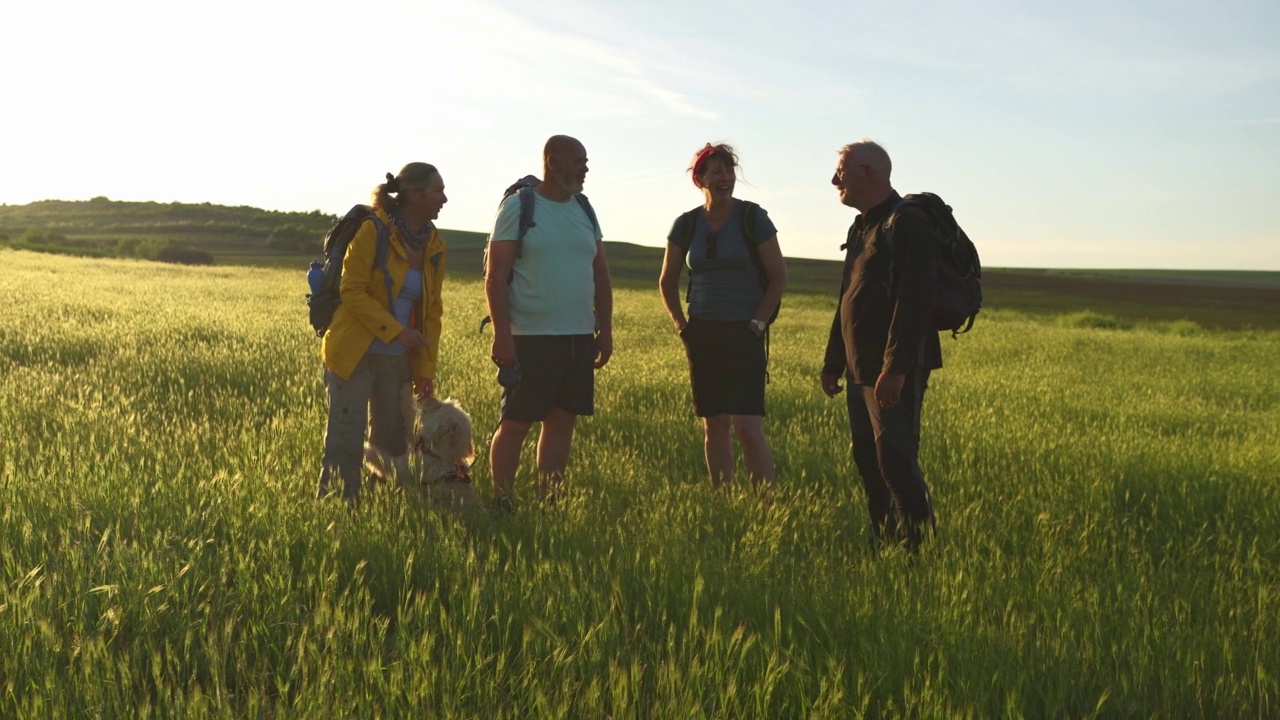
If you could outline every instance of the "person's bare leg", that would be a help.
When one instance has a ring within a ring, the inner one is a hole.
[[[705,437],[704,442],[704,453],[713,488],[728,488],[732,485],[735,465],[732,443],[730,416],[721,414],[704,418]]]
[[[539,497],[544,498],[559,489],[564,477],[570,453],[577,415],[557,407],[552,407],[542,423],[537,452],[537,464],[539,483]]]
[[[495,500],[503,498],[514,498],[514,483],[520,460],[522,445],[533,423],[504,420],[499,425],[492,439],[490,449],[490,464]]]
[[[742,449],[747,473],[754,487],[759,490],[770,490],[776,485],[775,462],[773,454],[763,431],[763,416],[735,415],[732,419],[734,429]]]

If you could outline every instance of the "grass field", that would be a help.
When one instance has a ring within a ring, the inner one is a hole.
[[[988,308],[970,336],[943,342],[947,368],[935,375],[926,400],[923,457],[939,516],[938,533],[919,559],[868,553],[863,503],[850,460],[842,400],[825,400],[816,382],[833,300],[820,296],[788,297],[775,330],[766,427],[778,458],[782,495],[767,508],[746,492],[726,499],[708,490],[682,353],[652,289],[618,291],[616,359],[598,375],[597,416],[580,425],[564,505],[466,525],[420,511],[392,493],[378,493],[356,511],[312,500],[324,415],[318,348],[305,321],[302,271],[243,267],[194,268],[0,251],[6,306],[0,310],[0,562],[0,717],[1275,717],[1280,706],[1280,422],[1279,331],[1216,329],[1180,318],[1131,322],[1106,311]],[[496,420],[497,399],[477,280],[448,283],[439,392],[460,398],[473,415],[482,447]],[[523,468],[522,491],[531,496],[532,467]],[[474,475],[487,491],[488,470],[482,461]]]

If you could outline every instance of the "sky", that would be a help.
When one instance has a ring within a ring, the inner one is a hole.
[[[591,162],[585,190],[597,211],[606,239],[661,247],[676,215],[702,202],[687,173],[690,158],[708,140],[735,146],[743,164],[736,196],[758,202],[770,213],[787,256],[835,259],[856,211],[840,206],[830,180],[841,145],[866,137],[882,143],[893,159],[892,185],[902,193],[930,190],[948,201],[989,267],[1132,268],[1280,270],[1280,3],[1271,0],[1100,2],[969,0],[906,2],[822,1],[528,0],[229,0],[201,3],[143,0],[43,2],[12,0],[0,7],[0,203],[93,198],[216,203],[341,214],[407,161],[428,161],[440,169],[449,199],[437,223],[442,227],[488,232],[503,189],[521,175],[540,172],[542,145],[551,134],[569,134],[583,141]]]

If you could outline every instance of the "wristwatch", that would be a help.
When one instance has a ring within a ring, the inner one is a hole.
[[[768,328],[768,324],[764,321],[758,319],[752,318],[750,322],[760,333],[764,333]]]

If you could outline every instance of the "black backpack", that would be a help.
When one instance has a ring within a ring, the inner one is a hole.
[[[540,183],[539,177],[527,175],[509,186],[505,191],[499,203],[499,208],[511,195],[519,194],[520,210],[517,229],[515,258],[519,259],[522,255],[524,239],[529,229],[536,226],[533,217],[536,200],[534,196],[535,189]],[[588,216],[597,234],[601,234],[597,217],[587,197],[578,192],[574,197]],[[489,244],[486,242],[482,271],[482,275],[487,274]],[[491,319],[487,314],[480,322],[480,331],[482,332]],[[508,276],[507,283],[510,284],[514,278],[514,267]],[[488,241],[493,241],[491,235]]]
[[[366,220],[373,220],[377,230],[377,243],[373,268],[382,269],[387,289],[387,298],[391,298],[392,279],[387,269],[387,260],[389,245],[389,229],[367,205],[355,205],[344,216],[335,222],[325,236],[323,248],[324,256],[321,279],[307,298],[310,321],[317,337],[322,337],[328,329],[336,310],[341,303],[340,288],[343,261],[348,247],[357,232]]]
[[[748,201],[741,201],[739,210],[741,214],[740,221],[750,258],[757,269],[760,287],[767,290],[769,282],[767,274],[760,259],[756,233],[757,210],[759,206],[755,203]],[[681,245],[683,252],[682,260],[687,265],[687,256],[693,240],[698,214],[703,211],[703,206],[698,206],[680,216],[677,221],[676,237],[682,238]],[[690,267],[686,290],[686,303],[689,303],[693,280],[693,272]],[[771,325],[777,319],[781,305],[780,301],[772,312],[767,322]]]
[[[885,226],[891,247],[893,227],[896,221],[903,213],[917,214],[925,220],[940,244],[939,272],[935,280],[935,300],[933,314],[935,330],[950,330],[953,338],[970,330],[982,306],[981,265],[976,247],[956,221],[951,207],[934,193],[907,194],[896,208]]]

